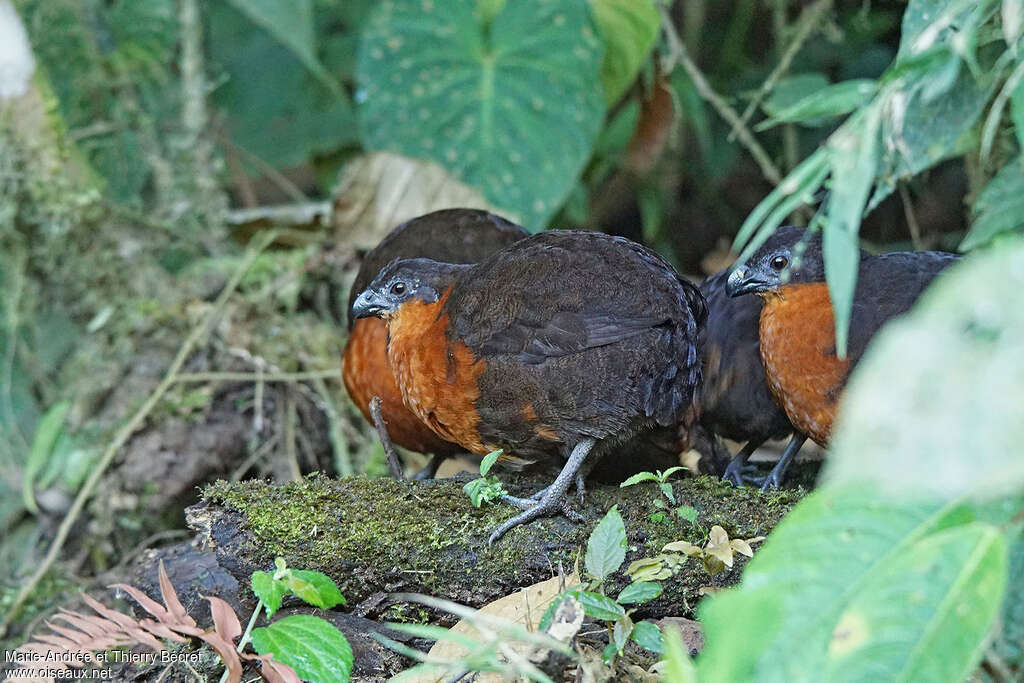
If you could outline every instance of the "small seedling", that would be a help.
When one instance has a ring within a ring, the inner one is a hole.
[[[601,654],[605,662],[610,663],[620,654],[628,641],[632,640],[642,647],[655,652],[661,652],[662,643],[660,629],[648,622],[635,623],[630,616],[635,609],[625,605],[639,605],[658,597],[662,591],[660,584],[650,581],[635,581],[627,586],[614,598],[605,594],[605,582],[624,563],[627,544],[625,527],[617,506],[613,506],[592,532],[588,540],[584,561],[588,583],[568,590],[550,604],[539,625],[543,631],[550,623],[559,605],[570,596],[580,602],[586,615],[593,619],[605,622],[609,637],[609,643]]]
[[[486,476],[503,451],[499,449],[488,453],[482,460],[480,466],[481,477],[473,480],[465,484],[463,489],[475,507],[479,507],[483,504],[500,498],[507,493],[499,480],[495,477]]]
[[[646,481],[653,481],[657,483],[663,494],[670,504],[674,506],[676,502],[673,489],[668,482],[669,477],[676,472],[688,468],[681,466],[675,466],[663,471],[657,470],[653,473],[648,471],[640,472],[628,478],[620,484],[620,489]]]

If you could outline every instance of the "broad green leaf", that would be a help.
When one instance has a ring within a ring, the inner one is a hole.
[[[345,600],[334,581],[329,577],[319,571],[301,570],[292,570],[285,581],[289,590],[296,596],[313,606],[329,609],[339,604],[345,604]]]
[[[257,571],[252,574],[251,581],[251,586],[254,593],[263,603],[266,608],[267,617],[270,618],[280,607],[284,596],[288,590],[284,581],[274,579],[272,574],[264,571]]]
[[[958,247],[962,251],[967,251],[986,243],[995,235],[1024,227],[1024,157],[1019,156],[1006,164],[995,177],[990,180],[972,207],[975,218],[970,231]]]
[[[612,633],[612,641],[620,654],[628,642],[632,633],[634,626],[632,619],[627,615],[623,615],[616,620]]]
[[[567,0],[557,3],[528,0],[507,3],[489,25],[482,23],[472,0],[432,0],[427,11],[420,0],[386,0],[378,4],[365,25],[359,52],[360,118],[364,145],[370,150],[388,150],[436,161],[468,184],[481,189],[490,202],[520,214],[530,229],[539,230],[567,197],[589,156],[604,117],[605,101],[598,82],[602,51],[586,0]]]
[[[642,621],[634,625],[631,635],[632,640],[642,647],[650,651],[657,653],[661,653],[664,649],[664,644],[662,632],[656,625],[648,621]]]
[[[882,121],[882,139],[884,152],[878,173],[879,181],[869,206],[869,210],[894,191],[899,181],[917,174],[948,158],[963,152],[966,148],[968,132],[980,117],[989,98],[990,89],[988,84],[977,82],[969,70],[961,69],[956,80],[942,96],[929,100],[924,87],[937,73],[926,71],[907,78],[907,86],[890,94],[886,104],[886,114]]]
[[[39,512],[34,495],[34,486],[37,476],[45,467],[54,450],[54,446],[63,430],[64,423],[71,406],[70,401],[62,401],[50,407],[39,422],[29,453],[22,476],[22,500],[26,508],[34,514]]]
[[[1011,109],[1011,114],[1019,146],[1024,150],[1024,80],[1016,86],[1010,97]]]
[[[673,487],[668,483],[663,481],[658,484],[664,496],[674,505],[676,502]]]
[[[482,21],[486,24],[492,22],[495,16],[502,10],[505,5],[507,0],[476,0],[476,6]]]
[[[681,635],[677,629],[669,627],[664,634],[664,667],[662,671],[662,680],[668,683],[698,683],[697,671],[683,643]]]
[[[300,165],[358,142],[358,134],[353,107],[347,96],[327,87],[286,47],[263,31],[249,29],[248,19],[228,3],[214,2],[208,7],[211,60],[223,82],[211,94],[212,101],[223,114],[225,131],[231,143],[275,168]],[[244,154],[239,158],[247,168],[252,168]],[[263,169],[254,169],[255,173],[263,174]]]
[[[658,481],[657,476],[650,472],[644,471],[633,475],[628,478],[620,484],[620,488],[631,486],[646,481]]]
[[[908,315],[887,325],[872,341],[844,393],[841,411],[834,427],[830,456],[825,465],[824,480],[837,483],[863,482],[898,501],[924,495],[948,499],[968,495],[985,501],[1024,490],[1024,460],[1020,456],[1020,444],[1024,442],[1024,422],[1020,418],[1020,406],[1024,405],[1024,312],[1016,293],[1024,290],[1024,236],[1008,235],[989,249],[975,252],[940,276]]]
[[[960,604],[959,577],[971,575],[973,565],[982,566],[980,595],[998,601],[1001,588],[997,571],[988,571],[1000,565],[987,544],[995,545],[988,526],[978,532],[978,554],[963,551],[964,544],[943,541],[945,530],[978,529],[979,525],[957,526],[972,521],[970,510],[961,506],[883,501],[871,487],[825,487],[803,499],[781,523],[747,566],[740,587],[711,597],[701,611],[708,644],[699,661],[702,681],[756,680],[760,682],[818,680],[836,656],[837,637],[849,637],[845,644],[885,642],[888,631],[872,630],[872,624],[851,621],[851,609],[869,604],[880,610],[888,608],[908,632],[916,630],[915,644],[941,641],[947,634],[922,627],[922,609],[937,618],[948,604]],[[908,662],[912,651],[906,640],[878,659],[875,680],[901,680],[892,675]],[[954,628],[953,639],[963,646],[980,644],[988,624],[979,632]],[[966,650],[931,653],[948,665],[965,665],[970,658]],[[936,574],[929,575],[910,571],[914,559]],[[882,586],[889,586],[885,597],[878,597]]]
[[[756,130],[764,130],[783,123],[815,121],[848,113],[868,102],[878,90],[878,83],[869,79],[857,79],[834,84],[817,90],[789,106],[776,111],[771,117],[757,126]]]
[[[502,448],[489,453],[483,457],[480,465],[479,470],[481,476],[486,476],[490,470],[497,461],[502,452]]]
[[[1009,548],[1009,568],[1006,593],[1004,598],[999,621],[999,628],[993,640],[992,647],[996,654],[1014,670],[1024,671],[1024,538],[1019,535]]]
[[[859,588],[832,630],[823,678],[827,680],[964,681],[980,660],[987,635],[996,615],[1006,584],[1006,548],[1003,536],[991,525],[977,523],[948,529],[923,539],[892,560],[883,571],[873,573]]]
[[[573,595],[578,599],[583,606],[585,614],[594,619],[605,621],[614,621],[625,614],[625,610],[618,602],[606,596],[590,591],[580,591]]]
[[[253,647],[260,654],[272,653],[275,660],[291,666],[301,679],[310,683],[346,683],[349,679],[353,663],[353,653],[345,636],[334,626],[322,618],[309,615],[293,615],[275,622],[268,626],[254,629],[251,635]]]
[[[879,107],[869,107],[862,117],[853,118],[831,136],[828,143],[832,184],[827,210],[828,222],[823,236],[822,249],[829,293],[835,317],[836,349],[840,358],[846,356],[848,331],[859,262],[858,234],[862,215],[878,168],[878,133],[881,115]]]
[[[902,23],[901,38],[897,61],[901,61],[918,55],[941,43],[949,42],[953,34],[964,29],[963,17],[976,10],[978,3],[974,0],[910,0],[904,13]]]
[[[625,559],[626,543],[626,534],[623,519],[614,505],[595,527],[589,538],[585,555],[585,566],[587,570],[597,581],[602,582],[620,567]]]
[[[604,87],[606,100],[609,105],[614,104],[633,81],[654,45],[660,29],[660,16],[652,0],[590,0],[595,22],[604,43],[605,51],[601,69],[601,80]]]
[[[659,596],[662,592],[662,587],[658,583],[642,581],[630,584],[621,591],[617,599],[620,604],[625,604],[642,603],[653,599]]]
[[[313,75],[338,96],[341,92],[337,82],[326,70],[317,57],[315,42],[312,0],[227,0],[230,4],[292,52]]]

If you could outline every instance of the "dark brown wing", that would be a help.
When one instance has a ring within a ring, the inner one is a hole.
[[[627,240],[596,233],[552,230],[520,241],[463,273],[445,307],[452,322],[452,333],[488,365],[480,380],[487,388],[477,406],[482,425],[497,424],[526,407],[568,443],[584,435],[602,438],[642,424],[676,424],[690,407],[700,375],[696,344],[698,324],[707,313],[700,293],[654,253]]]
[[[700,391],[701,423],[715,434],[740,442],[759,441],[782,438],[793,430],[789,420],[773,399],[767,384],[759,346],[759,321],[762,303],[759,297],[747,296],[732,298],[725,293],[728,268],[707,278],[699,287],[708,304],[708,319],[699,336],[704,374]]]
[[[425,258],[448,263],[476,263],[504,247],[528,235],[523,228],[501,217],[482,210],[457,208],[437,211],[412,219],[398,226],[381,241],[379,245],[366,254],[351,288],[347,312],[349,329],[352,327],[351,307],[357,295],[366,288],[385,265],[397,258]]]
[[[861,260],[851,316],[848,349],[852,367],[858,362],[872,338],[886,322],[908,311],[934,279],[944,270],[958,261],[960,257],[946,252],[929,251],[925,252],[894,252],[865,258]]]

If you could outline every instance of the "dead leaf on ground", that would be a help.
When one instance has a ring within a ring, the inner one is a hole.
[[[559,593],[562,586],[560,577],[556,577],[531,585],[486,605],[478,611],[486,614],[504,619],[534,631],[539,630],[539,623],[546,609]],[[464,648],[450,641],[438,640],[428,653],[432,659],[453,660],[463,657],[468,653]],[[449,679],[449,673],[425,673],[414,678],[408,679],[409,683],[438,683]],[[479,637],[477,630],[467,620],[461,620],[452,627],[451,631],[475,638]],[[480,673],[474,680],[478,683],[500,683],[505,680],[499,673]],[[581,583],[579,575],[575,572],[564,577],[564,589]],[[527,647],[524,643],[521,648],[517,642],[514,649],[525,654]]]

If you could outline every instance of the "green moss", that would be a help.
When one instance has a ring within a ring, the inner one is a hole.
[[[487,546],[487,534],[518,511],[502,503],[474,508],[461,490],[463,479],[421,482],[357,478],[333,480],[319,474],[278,487],[258,480],[235,484],[219,482],[207,488],[203,499],[239,512],[252,546],[248,560],[256,566],[269,565],[275,556],[283,556],[291,567],[321,570],[333,578],[351,603],[378,591],[418,590],[471,603],[505,595],[516,588],[550,576],[550,567],[573,567],[589,535],[592,524],[571,524],[560,518],[545,518],[514,529],[493,546]],[[652,522],[650,516],[661,493],[656,486],[599,487],[588,493],[584,514],[595,522],[613,505],[618,503],[631,541],[628,561],[657,554],[666,543],[682,539],[701,543],[712,524],[722,525],[732,537],[747,538],[766,534],[801,495],[793,492],[766,495],[755,489],[736,489],[705,477],[674,482],[677,506],[690,505],[698,511],[695,524],[670,514],[667,522]],[[713,582],[697,563],[666,583],[665,590],[681,604],[695,603],[701,587]],[[507,487],[519,495],[537,486],[509,476]],[[394,620],[417,618],[404,611],[388,616]],[[721,580],[733,583],[739,575],[735,570]],[[443,585],[434,577],[446,577]]]

